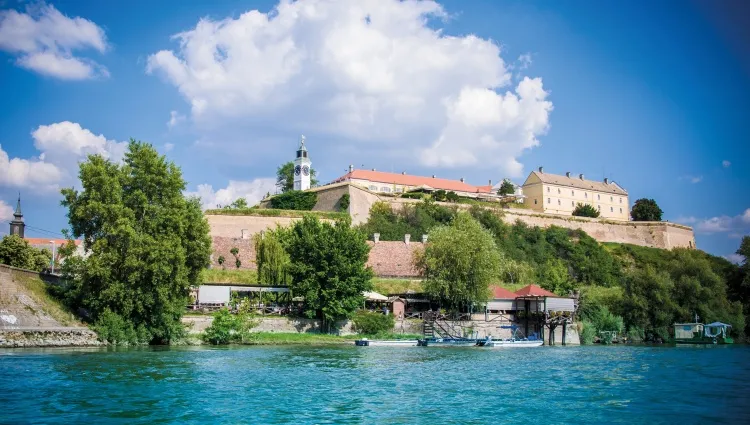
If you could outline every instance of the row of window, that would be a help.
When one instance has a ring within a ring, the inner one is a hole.
[[[588,193],[584,191],[584,195],[585,199],[588,199]],[[561,195],[561,189],[557,187],[557,193]],[[575,190],[571,190],[571,195],[575,197]],[[601,200],[601,194],[597,194],[597,200]],[[613,196],[610,196],[610,202],[614,202],[614,200]],[[547,190],[548,193],[552,192],[551,191],[551,189],[548,185]],[[619,197],[619,203],[622,203],[623,199],[622,197]]]
[[[547,204],[551,204],[551,198],[547,198]],[[571,206],[575,208],[575,202],[571,200]],[[557,205],[561,205],[561,201],[559,198],[557,201]],[[614,208],[610,206],[610,212],[614,212]],[[534,199],[534,204],[536,205],[538,204],[537,199]],[[597,207],[601,212],[601,205],[597,205]],[[622,208],[619,208],[619,212],[621,213],[623,212]]]
[[[403,192],[403,188],[398,188],[398,187],[393,190],[389,187],[385,186],[383,186],[379,188],[377,186],[373,185],[369,185],[368,188],[371,191],[378,191],[386,193],[391,193],[392,191],[395,193],[401,193]]]

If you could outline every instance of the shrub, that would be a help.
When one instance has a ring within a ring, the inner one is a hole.
[[[317,202],[317,194],[313,192],[294,191],[290,191],[274,196],[270,202],[273,209],[279,209],[305,211],[311,210]]]
[[[340,197],[338,204],[339,204],[339,211],[345,212],[349,210],[348,209],[350,204],[350,196],[347,192]]]
[[[585,320],[580,322],[580,333],[579,335],[581,344],[592,344],[596,335],[596,330],[594,326],[591,322]]]
[[[457,193],[453,191],[450,191],[445,194],[445,200],[449,202],[458,202],[460,198],[458,194]]]
[[[140,335],[131,322],[126,320],[121,316],[107,309],[101,315],[100,313],[98,320],[94,323],[93,328],[100,340],[115,345],[125,345],[143,343],[148,342],[149,336],[145,329],[141,329]]]
[[[405,194],[401,195],[402,198],[413,199],[422,199],[424,198],[424,194],[422,193],[403,193]]]
[[[446,191],[441,189],[434,192],[433,191],[432,198],[436,201],[446,201],[447,197],[447,195]]]
[[[576,207],[572,213],[573,216],[587,217],[596,218],[600,216],[600,212],[590,204],[577,203]]]
[[[227,308],[223,308],[213,315],[213,322],[205,331],[203,336],[206,341],[215,345],[219,345],[228,344],[234,342],[243,342],[247,337],[250,331],[253,327],[257,326],[257,322],[250,319],[247,314],[243,313],[232,315]]]
[[[391,332],[395,323],[395,317],[391,314],[385,315],[361,310],[356,313],[352,319],[357,332],[361,334],[372,335],[382,333]]]

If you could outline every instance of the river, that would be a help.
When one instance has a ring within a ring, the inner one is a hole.
[[[241,423],[336,424],[375,423],[379,424],[600,423],[750,423],[750,346],[683,347],[595,346],[493,350],[468,348],[318,346],[314,347],[276,347],[185,347],[125,349],[22,349],[0,350],[0,423],[122,423],[237,424]]]

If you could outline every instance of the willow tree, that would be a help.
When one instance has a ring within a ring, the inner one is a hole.
[[[489,285],[496,281],[501,270],[501,256],[491,234],[466,212],[460,212],[450,224],[435,227],[429,233],[428,243],[423,251],[416,251],[414,257],[414,265],[421,273],[425,280],[423,286],[426,293],[445,302],[452,308],[459,308],[471,303],[487,302],[489,295]]]
[[[272,285],[284,285],[288,284],[288,268],[290,263],[289,256],[284,247],[282,240],[289,233],[284,229],[279,227],[274,231],[268,231],[256,236],[254,242],[255,246],[258,280],[259,283]]]
[[[86,310],[103,338],[118,343],[166,343],[181,335],[184,330],[180,320],[188,300],[189,288],[199,284],[200,271],[209,264],[210,245],[209,228],[197,198],[188,199],[183,195],[186,185],[179,168],[156,151],[151,145],[131,140],[121,164],[93,154],[80,164],[79,175],[82,191],[72,188],[62,189],[63,206],[67,207],[72,236],[83,238],[87,255],[64,263],[63,272],[68,283],[66,298],[74,303],[74,307]]]

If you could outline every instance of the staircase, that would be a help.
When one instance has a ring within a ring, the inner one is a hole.
[[[423,323],[423,335],[425,339],[435,338],[435,322],[434,317],[430,314],[426,314]]]

